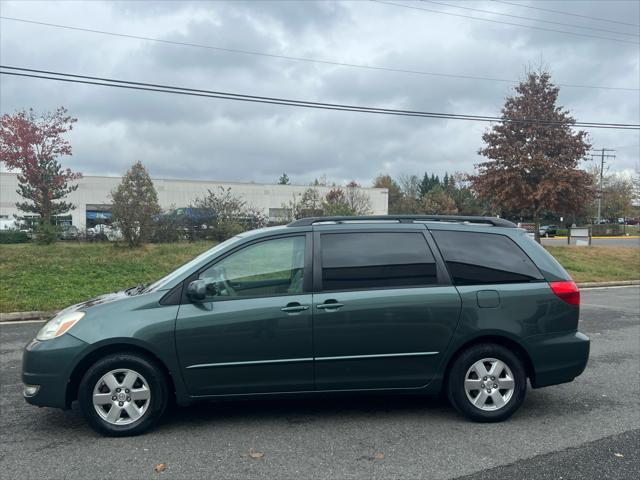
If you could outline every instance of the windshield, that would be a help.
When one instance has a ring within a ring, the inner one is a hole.
[[[206,251],[189,261],[170,273],[150,285],[144,292],[148,292],[156,290],[161,290],[177,278],[182,276],[193,267],[203,260],[205,258],[225,248],[229,245],[234,243],[242,237],[238,235],[223,242]]]

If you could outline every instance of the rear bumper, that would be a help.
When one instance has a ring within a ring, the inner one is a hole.
[[[25,392],[24,397],[27,402],[33,405],[63,408],[68,408],[67,395],[67,389],[70,377],[77,360],[89,345],[67,333],[59,337],[45,341],[33,340],[24,348],[22,366],[22,380],[25,385],[37,387],[35,394],[31,395]]]
[[[576,377],[580,375],[586,367],[588,360],[590,348],[590,341],[587,336],[579,332],[571,332],[569,333],[557,333],[533,336],[526,339],[526,347],[530,356],[534,371],[530,382],[534,388],[538,388],[572,381]]]

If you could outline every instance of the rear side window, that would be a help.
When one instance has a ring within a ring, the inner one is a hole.
[[[541,273],[525,253],[511,239],[504,235],[454,231],[431,231],[444,258],[455,285],[497,284],[531,282],[543,280]]]
[[[323,234],[321,238],[322,290],[345,290],[428,285],[437,283],[435,260],[422,233],[375,233],[353,233]]]

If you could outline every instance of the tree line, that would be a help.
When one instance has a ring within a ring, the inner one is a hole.
[[[632,200],[640,198],[640,181],[619,175],[606,175],[600,192],[597,172],[585,170],[581,165],[592,145],[587,132],[575,129],[575,120],[568,111],[558,104],[559,88],[552,83],[549,72],[531,71],[515,88],[515,93],[507,98],[501,112],[504,121],[495,124],[483,134],[479,154],[484,158],[471,174],[460,172],[447,173],[441,178],[433,172],[421,175],[405,174],[395,178],[383,173],[374,178],[373,186],[388,189],[388,211],[392,214],[421,214],[498,215],[505,218],[533,221],[537,238],[540,222],[563,217],[567,223],[586,223],[592,220],[597,198],[601,198],[603,217],[611,219],[637,217],[640,213]],[[55,240],[54,217],[75,208],[64,198],[79,187],[73,183],[83,175],[62,167],[58,158],[72,155],[71,144],[64,138],[77,120],[61,107],[55,111],[38,115],[32,109],[0,116],[0,162],[7,168],[18,172],[18,194],[25,200],[16,204],[21,212],[37,214],[36,238],[46,243]],[[186,208],[189,214],[180,218],[176,209],[164,212],[160,209],[153,184],[144,166],[137,161],[111,195],[113,220],[130,246],[138,245],[162,233],[166,238],[182,234],[186,222],[199,227],[207,238],[222,239],[249,228],[268,224],[269,218],[228,189],[212,191]],[[317,180],[302,193],[282,205],[279,223],[306,216],[345,215],[363,215],[371,212],[370,198],[353,181],[344,186],[331,184],[328,193],[322,195],[318,186],[328,186],[326,181]],[[284,172],[276,183],[286,185],[291,183],[290,177]]]

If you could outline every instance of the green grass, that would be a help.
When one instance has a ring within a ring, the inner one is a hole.
[[[33,244],[0,245],[0,312],[43,310],[56,310],[103,293],[115,291],[140,283],[152,282],[209,248],[211,243],[199,243],[155,244],[133,249],[106,244],[91,243],[87,244],[63,243],[47,246],[41,246]]]
[[[56,310],[103,293],[115,291],[140,283],[152,282],[210,247],[209,242],[150,245],[133,250],[108,244],[94,244],[60,243],[50,246],[40,246],[32,244],[0,245],[0,312],[40,310]],[[551,252],[578,282],[640,279],[640,248],[595,246],[591,247],[547,247]]]
[[[576,282],[614,281],[619,280],[640,280],[640,248],[603,246],[579,247],[554,247],[550,246],[546,248],[563,266],[571,275]]]

